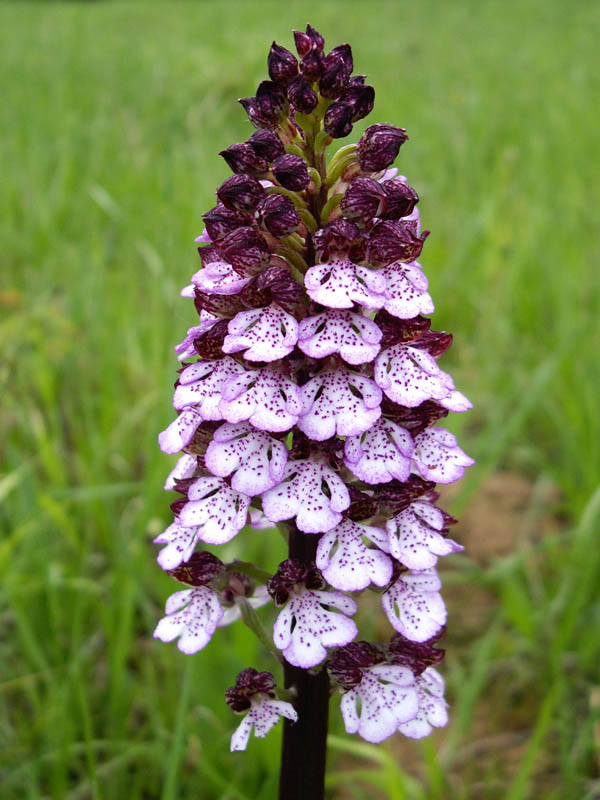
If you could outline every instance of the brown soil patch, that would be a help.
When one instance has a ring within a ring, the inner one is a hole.
[[[524,545],[530,545],[559,528],[558,523],[551,513],[559,499],[559,493],[553,485],[546,482],[534,484],[517,474],[508,472],[492,474],[487,478],[462,514],[457,525],[452,527],[451,536],[465,546],[467,555],[482,566],[488,564],[497,557],[509,555]],[[454,486],[441,487],[440,505],[449,505],[459,488]]]

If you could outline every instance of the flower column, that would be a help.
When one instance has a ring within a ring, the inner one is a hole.
[[[431,330],[432,301],[418,259],[428,232],[420,232],[417,194],[391,166],[407,136],[404,130],[388,124],[371,125],[357,144],[343,147],[327,161],[326,148],[372,110],[375,90],[353,71],[352,49],[344,43],[325,54],[323,37],[310,26],[294,34],[298,56],[273,43],[268,61],[270,80],[261,82],[255,96],[240,100],[256,130],[245,142],[232,145],[221,153],[234,174],[217,189],[217,205],[203,216],[207,228],[199,238],[202,267],[181,294],[193,298],[200,319],[177,349],[182,364],[173,401],[179,416],[158,438],[165,453],[184,452],[164,486],[183,495],[171,505],[176,519],[159,538],[159,564],[189,588],[173,594],[154,635],[191,654],[204,647],[217,628],[242,618],[283,664],[285,689],[278,694],[274,676],[247,667],[226,695],[233,712],[247,714],[232,739],[232,750],[245,749],[251,731],[263,737],[281,717],[285,717],[279,799],[323,798],[329,696],[339,689],[346,730],[376,743],[397,732],[418,739],[446,721],[443,681],[434,668],[444,654],[434,646],[446,623],[436,559],[463,548],[447,537],[452,518],[436,506],[435,484],[456,481],[471,462],[448,430],[431,426],[451,411],[466,411],[471,405],[436,361],[451,345],[452,335]],[[232,540],[249,521],[256,529],[282,523],[288,534],[289,556],[275,572],[239,560],[227,565],[199,544],[220,545]],[[395,632],[388,643],[357,642],[356,599],[365,589],[380,593],[382,609]],[[277,609],[272,635],[266,632],[255,609],[270,603]]]

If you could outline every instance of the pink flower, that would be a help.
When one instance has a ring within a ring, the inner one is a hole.
[[[426,480],[431,480],[444,484],[451,483],[463,477],[465,468],[474,464],[474,460],[458,447],[456,437],[446,429],[440,428],[432,428],[424,431],[415,438],[415,448],[413,456],[414,465],[419,474]]]
[[[435,636],[445,624],[447,615],[445,606],[440,593],[441,582],[435,569],[431,568],[420,572],[403,572],[382,596],[382,606],[395,630],[411,641],[424,642]]]

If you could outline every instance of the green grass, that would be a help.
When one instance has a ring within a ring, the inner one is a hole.
[[[454,503],[457,512],[475,501],[485,477],[502,469],[520,473],[538,488],[552,482],[560,494],[547,513],[559,520],[548,537],[529,539],[485,570],[466,556],[456,557],[444,574],[453,594],[446,671],[454,721],[447,732],[422,745],[371,747],[343,734],[335,711],[328,782],[339,798],[526,800],[600,797],[593,713],[598,710],[600,452],[597,224],[600,178],[597,123],[599,14],[597,3],[530,0],[499,2],[228,2],[0,5],[0,164],[2,397],[0,591],[0,779],[2,799],[266,800],[275,796],[279,733],[252,743],[247,756],[230,756],[227,745],[234,721],[220,698],[240,667],[268,663],[241,626],[218,634],[209,649],[191,659],[150,637],[172,582],[157,569],[150,540],[168,520],[168,501],[161,488],[169,461],[157,451],[156,434],[171,418],[170,391],[175,365],[172,349],[195,315],[178,293],[196,267],[193,239],[227,169],[216,152],[250,132],[236,98],[250,94],[264,74],[266,51],[273,38],[289,46],[289,30],[311,20],[332,43],[351,41],[358,71],[368,72],[377,89],[376,119],[402,124],[411,134],[398,162],[419,192],[424,223],[433,230],[423,258],[437,307],[436,326],[454,331],[457,340],[446,362],[476,410],[449,423],[478,462]],[[492,600],[476,630],[462,629],[463,612],[485,592]],[[256,535],[255,546],[273,567],[282,554],[280,541]],[[536,524],[540,510],[533,499],[522,518]]]

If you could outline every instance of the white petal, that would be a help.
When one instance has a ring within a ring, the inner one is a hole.
[[[232,319],[228,326],[229,334],[224,338],[223,351],[227,353],[232,353],[244,350],[244,356],[247,360],[269,362],[285,357],[293,350],[298,338],[298,324],[294,317],[275,304],[266,307],[240,312]]]

